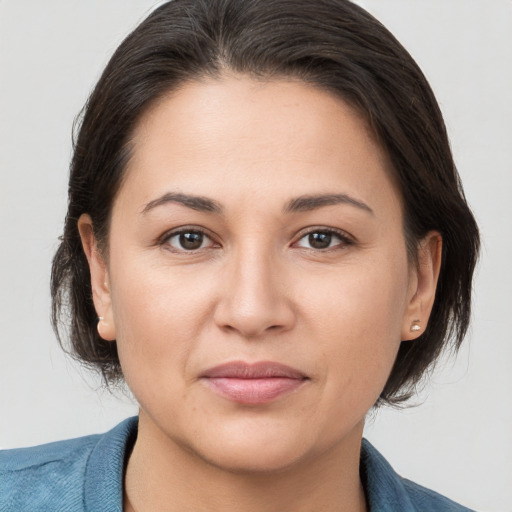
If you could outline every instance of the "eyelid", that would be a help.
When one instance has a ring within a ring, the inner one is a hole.
[[[221,246],[216,240],[216,237],[208,230],[202,227],[191,225],[183,226],[177,227],[167,231],[157,239],[157,244],[163,246],[167,244],[170,248],[169,240],[175,236],[185,233],[200,233],[211,241],[213,245]],[[173,247],[172,249],[176,252],[191,253],[202,250],[208,248],[206,247],[200,249],[192,250],[180,250]]]
[[[332,234],[340,238],[344,246],[348,245],[352,245],[356,243],[356,241],[354,237],[345,231],[340,229],[326,226],[311,226],[301,230],[295,238],[293,243],[291,244],[292,246],[296,244],[306,236],[310,235],[310,234],[319,232]],[[319,251],[323,251],[320,249],[315,249],[311,248],[311,250],[318,252]],[[336,247],[331,247],[323,250],[327,252],[328,249],[333,249]],[[309,249],[304,247],[300,247],[304,249]]]
[[[342,229],[325,226],[310,226],[303,229],[295,236],[291,246],[295,245],[303,238],[311,233],[320,232],[328,233],[336,236],[340,238],[344,245],[353,245],[356,241],[354,237]],[[157,239],[157,244],[163,246],[173,237],[183,233],[192,232],[200,233],[212,241],[212,245],[220,246],[220,243],[216,239],[215,235],[208,230],[202,227],[193,225],[187,225],[174,228],[167,231]],[[176,252],[186,252],[193,253],[194,250],[185,251],[187,250],[176,250]],[[312,249],[310,250],[319,251],[319,249]],[[200,248],[195,251],[201,250]]]

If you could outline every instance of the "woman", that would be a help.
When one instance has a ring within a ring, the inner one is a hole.
[[[421,71],[390,33],[362,9],[346,1],[177,0],[161,6],[126,39],[113,56],[87,104],[73,154],[65,232],[53,265],[54,322],[57,328],[62,312],[71,311],[70,340],[77,358],[101,371],[107,382],[125,379],[140,405],[139,418],[126,421],[107,434],[7,453],[2,457],[3,507],[7,510],[333,510],[468,510],[395,474],[382,456],[361,437],[366,414],[373,407],[404,402],[447,343],[461,344],[470,314],[471,280],[478,250],[478,231],[460,186],[439,108]]]

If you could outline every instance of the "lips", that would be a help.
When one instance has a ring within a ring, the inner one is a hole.
[[[236,361],[217,366],[208,370],[201,375],[201,380],[215,393],[231,401],[243,404],[264,404],[275,400],[296,390],[309,380],[307,376],[298,370],[278,363],[265,361],[251,364],[240,361]]]

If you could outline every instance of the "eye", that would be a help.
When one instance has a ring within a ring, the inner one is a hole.
[[[353,242],[346,236],[333,230],[325,230],[319,230],[311,231],[300,238],[296,244],[296,246],[309,249],[322,250],[333,248],[333,247],[349,245]]]
[[[214,243],[211,238],[201,231],[189,229],[171,233],[163,242],[172,247],[172,249],[179,251],[193,251],[213,246]]]

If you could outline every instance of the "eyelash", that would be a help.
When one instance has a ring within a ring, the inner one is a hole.
[[[332,228],[320,227],[315,228],[309,228],[301,233],[297,240],[293,245],[297,245],[302,240],[315,234],[320,234],[329,236],[329,246],[324,248],[307,247],[299,246],[301,248],[309,251],[318,252],[324,252],[337,250],[354,244],[354,239],[345,232],[344,231]],[[340,242],[331,246],[332,238],[337,238]]]
[[[172,231],[165,234],[159,239],[159,245],[164,246],[169,250],[176,253],[190,253],[192,254],[206,248],[202,247],[196,249],[192,249],[188,250],[184,248],[177,248],[173,247],[170,243],[171,239],[175,237],[186,234],[195,234],[200,235],[205,238],[211,240],[211,243],[217,245],[210,234],[203,229],[192,227],[184,227]]]
[[[315,252],[325,252],[338,249],[352,245],[356,242],[354,239],[344,231],[332,228],[320,227],[309,228],[301,233],[291,245],[295,247],[301,240],[314,234],[322,234],[338,238],[340,242],[337,244],[323,248],[319,248],[298,246],[299,248]],[[209,247],[200,247],[196,249],[175,248],[171,246],[170,241],[173,238],[185,234],[196,234],[204,237],[201,245],[205,242],[204,238],[209,239],[212,245],[220,246],[206,230],[200,228],[190,227],[184,227],[179,229],[168,232],[159,239],[159,245],[163,246],[167,246],[168,250],[178,253],[187,253],[192,254]],[[333,240],[330,238],[329,243]]]

